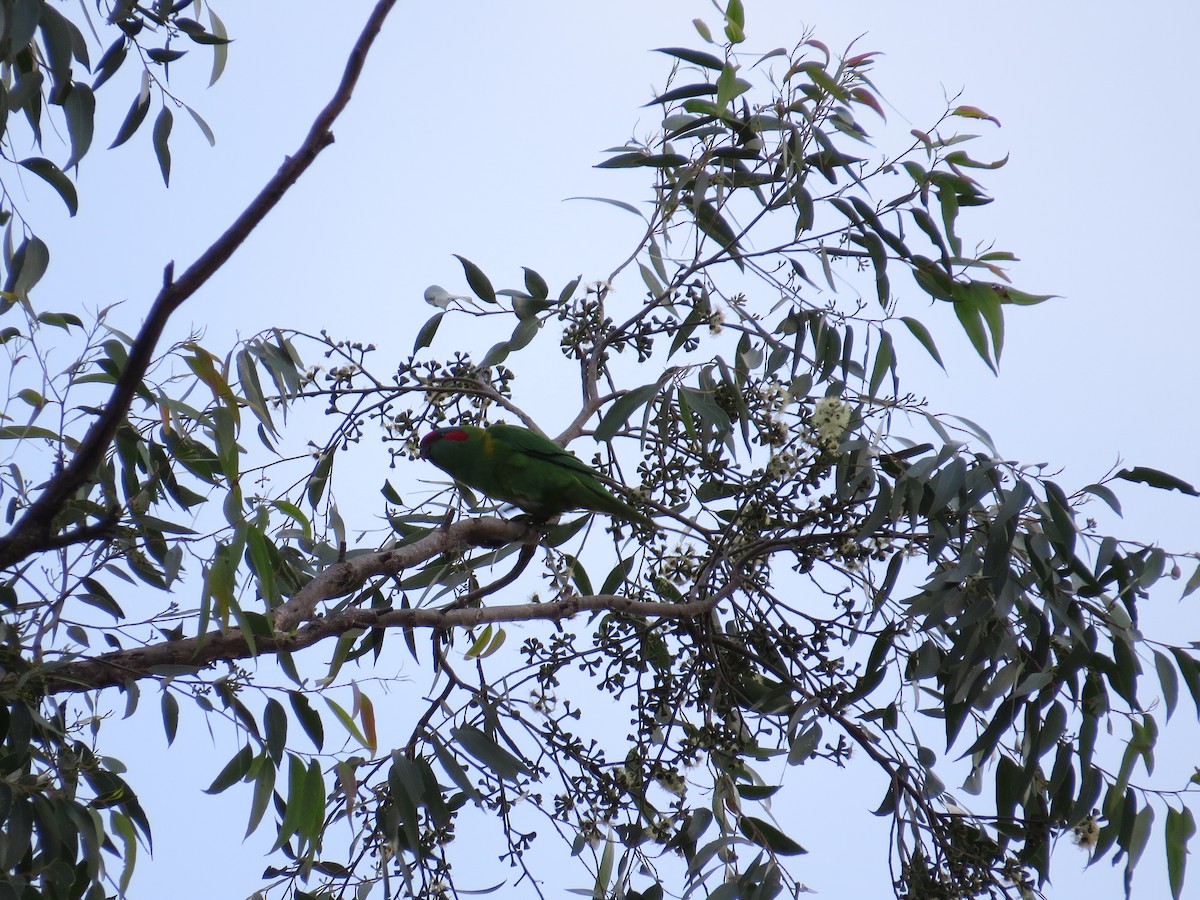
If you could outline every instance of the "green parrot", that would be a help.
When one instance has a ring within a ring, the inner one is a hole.
[[[602,486],[595,470],[549,439],[526,428],[497,422],[486,429],[468,425],[444,427],[428,433],[420,443],[420,455],[450,475],[457,481],[494,499],[514,504],[532,516],[535,521],[544,522],[568,510],[586,509],[654,528],[652,521],[613,495]]]

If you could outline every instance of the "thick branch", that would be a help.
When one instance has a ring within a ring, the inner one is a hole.
[[[422,539],[404,547],[354,557],[329,566],[306,584],[287,601],[271,613],[276,634],[290,632],[315,616],[319,602],[351,593],[373,576],[391,576],[440,554],[461,552],[472,546],[498,546],[516,542],[535,543],[541,535],[538,531],[520,522],[493,518],[462,520],[447,528],[437,530]]]
[[[562,619],[585,611],[606,610],[647,617],[676,619],[693,618],[707,614],[721,598],[717,596],[685,603],[637,601],[614,595],[595,595],[559,601],[463,609],[349,609],[314,620],[290,634],[255,638],[253,649],[240,629],[206,634],[203,639],[191,638],[109,653],[59,667],[44,680],[47,694],[80,692],[121,685],[125,682],[153,676],[162,667],[193,666],[200,670],[216,663],[284,652],[294,652],[355,629],[382,628],[435,628],[471,627],[487,623]]]
[[[349,101],[364,66],[366,56],[396,0],[379,0],[349,55],[343,77],[329,104],[317,115],[308,134],[295,154],[285,159],[284,164],[236,220],[177,280],[173,280],[173,263],[167,266],[163,286],[129,352],[129,359],[99,417],[94,421],[69,464],[51,480],[41,495],[0,542],[0,568],[5,568],[49,546],[53,522],[72,495],[89,480],[103,459],[119,425],[123,421],[153,357],[169,317],[230,259],[234,252],[334,139],[330,128]]]

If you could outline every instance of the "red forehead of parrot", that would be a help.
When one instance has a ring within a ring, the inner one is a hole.
[[[429,448],[434,444],[442,440],[465,441],[469,439],[468,433],[460,428],[451,427],[435,430],[426,435],[421,441],[420,446],[420,450],[423,457],[428,455]]]

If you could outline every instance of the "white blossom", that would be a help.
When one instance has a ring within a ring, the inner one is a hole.
[[[811,440],[814,445],[830,452],[835,451],[843,438],[850,423],[851,411],[848,404],[836,397],[826,397],[816,401],[811,418],[812,433]]]

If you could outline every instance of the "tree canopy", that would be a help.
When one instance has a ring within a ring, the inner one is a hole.
[[[158,704],[168,743],[185,715],[237,736],[239,751],[214,763],[210,790],[245,797],[246,829],[275,836],[260,897],[454,897],[498,887],[553,897],[564,883],[596,898],[770,898],[804,891],[805,833],[820,821],[795,807],[799,775],[871,771],[890,841],[866,850],[903,898],[1038,897],[1063,837],[1124,868],[1126,893],[1153,834],[1161,835],[1173,896],[1181,896],[1193,822],[1191,773],[1153,777],[1158,732],[1177,711],[1200,713],[1200,656],[1192,642],[1140,630],[1139,612],[1156,583],[1194,556],[1107,533],[1126,489],[1198,492],[1177,476],[1135,464],[1081,485],[1003,455],[979,419],[930,409],[900,365],[963,339],[992,371],[1005,351],[1005,317],[1051,298],[1014,284],[1013,254],[971,237],[986,223],[987,174],[1005,162],[972,156],[972,131],[999,125],[985,110],[957,101],[898,146],[877,146],[871,132],[887,115],[873,52],[834,52],[812,34],[767,53],[749,39],[742,0],[667,48],[650,133],[607,150],[598,166],[639,184],[643,203],[594,196],[627,214],[637,233],[604,278],[551,284],[530,264],[500,275],[460,255],[461,283],[429,286],[408,354],[395,359],[361,336],[276,327],[227,347],[162,342],[167,322],[229,259],[326,148],[394,2],[379,0],[348,54],[344,76],[300,145],[225,233],[180,273],[164,261],[163,285],[135,335],[39,292],[52,252],[5,188],[1,338],[10,362],[0,487],[8,502],[1,544],[0,897],[123,896],[156,827],[138,800],[139,777],[106,752],[110,705]],[[43,179],[74,214],[82,200],[74,173],[91,148],[100,88],[122,67],[141,67],[141,83],[112,146],[146,133],[160,175],[170,181],[173,121],[184,110],[210,140],[209,126],[170,90],[169,68],[197,64],[187,51],[210,49],[216,81],[231,45],[219,17],[200,3],[107,3],[68,14],[48,0],[18,0],[3,7],[4,164]],[[421,437],[439,426],[519,424],[570,448],[654,525],[580,511],[541,523],[444,476],[418,457]],[[526,409],[550,379],[577,385],[578,402],[555,422],[536,421]],[[379,498],[361,497],[362,470],[382,446],[391,466],[375,475]],[[71,363],[57,371],[44,363],[47,346],[69,348]],[[19,160],[14,147],[31,142],[44,154]],[[411,682],[392,674],[402,662],[423,676]],[[929,312],[948,303],[957,329]],[[1185,596],[1200,586],[1199,567],[1187,573]],[[460,348],[486,333],[483,353]]]

